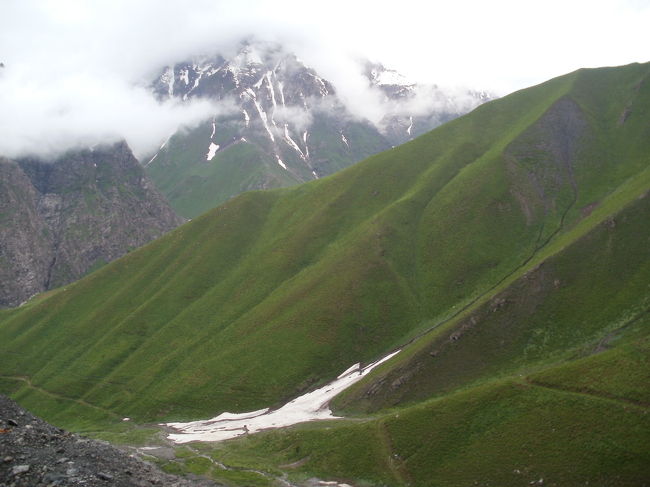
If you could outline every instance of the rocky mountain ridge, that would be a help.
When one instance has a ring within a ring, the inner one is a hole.
[[[119,257],[172,229],[183,221],[173,211],[147,178],[125,142],[112,145],[70,152],[51,162],[29,157],[17,160],[0,159],[0,306],[16,306],[37,293],[72,282],[91,270]]]

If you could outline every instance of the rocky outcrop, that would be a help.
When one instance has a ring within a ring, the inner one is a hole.
[[[16,306],[35,294],[76,280],[91,270],[119,257],[161,235],[182,222],[148,180],[127,145],[123,143],[67,153],[54,161],[35,159],[10,160],[0,157],[0,306]]]
[[[85,438],[62,430],[51,425],[27,412],[6,396],[0,394],[0,486],[32,487],[45,486],[150,486],[201,487],[216,486],[213,482],[203,479],[184,479],[163,473],[155,467],[113,447],[106,443]]]

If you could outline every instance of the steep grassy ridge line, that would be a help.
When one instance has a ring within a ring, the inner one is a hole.
[[[650,138],[645,136],[650,95],[647,64],[614,69],[579,71],[486,105],[410,143],[377,155],[334,176],[290,189],[245,194],[59,292],[16,310],[0,312],[0,370],[4,376],[29,376],[34,386],[142,420],[197,418],[225,410],[250,410],[275,404],[336,375],[356,361],[373,359],[473,300],[519,269],[554,232],[566,232],[613,191],[647,167]],[[601,148],[627,146],[622,156],[601,152]],[[601,104],[602,93],[615,93],[615,99]],[[599,169],[596,177],[587,170],[592,164]],[[623,122],[612,115],[630,112]]]
[[[474,382],[515,373],[524,373],[549,364],[590,354],[599,349],[638,321],[642,323],[650,309],[650,248],[647,244],[650,233],[650,197],[647,190],[626,208],[603,221],[588,233],[555,255],[538,264],[505,289],[469,312],[430,332],[395,359],[339,396],[335,402],[338,407],[351,411],[374,411],[391,406],[408,404],[464,387]],[[606,361],[592,359],[595,368],[598,363],[603,374],[608,370]],[[640,363],[635,363],[633,369],[639,374],[643,369]],[[577,388],[582,382],[575,376]]]
[[[318,423],[264,433],[216,445],[204,445],[201,451],[226,464],[256,464],[257,468],[272,471],[279,469],[296,478],[315,476],[354,484],[367,482],[373,485],[539,485],[539,479],[545,485],[642,485],[648,474],[648,360],[648,328],[650,314],[646,313],[596,340],[582,352],[590,354],[582,358],[578,352],[559,365],[538,365],[545,368],[530,375],[487,380],[454,393],[385,411],[380,416],[330,423]],[[530,280],[524,279],[530,289],[537,285]],[[587,251],[583,241],[574,245]],[[504,314],[514,314],[512,308],[505,308]],[[570,305],[571,297],[563,297]]]

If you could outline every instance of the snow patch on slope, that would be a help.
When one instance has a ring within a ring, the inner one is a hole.
[[[277,104],[273,84],[271,78],[271,70],[266,73],[267,84],[269,92],[273,107],[273,112],[277,108]],[[273,113],[272,111],[271,118],[273,122]]]
[[[380,71],[373,69],[371,72],[371,79],[378,85],[389,85],[408,86],[413,84],[406,77],[394,70],[388,69],[384,69]]]
[[[349,148],[351,148],[350,147],[349,143],[347,139],[343,133],[341,133],[342,142]]]
[[[206,156],[206,160],[210,161],[214,157],[220,146],[211,142],[209,148],[209,150]]]
[[[278,81],[278,85],[281,101],[283,107],[285,107],[286,106],[285,101],[284,90],[284,86],[282,82]]]
[[[284,133],[285,139],[289,146],[293,148],[299,155],[303,160],[307,159],[305,155],[298,145],[291,137],[289,133],[288,124],[284,123]]]
[[[175,78],[174,71],[173,67],[169,66],[161,77],[161,81],[167,85],[167,90],[169,98],[173,97],[174,92],[173,90]]]
[[[179,78],[186,84],[184,85],[189,85],[189,70],[187,69],[181,69],[179,74]]]
[[[287,166],[285,164],[278,155],[276,155],[277,161],[280,166],[284,169],[287,170]]]
[[[318,389],[303,395],[293,400],[276,410],[264,409],[247,413],[235,414],[226,412],[212,419],[182,423],[168,423],[164,424],[179,432],[168,435],[169,439],[176,443],[185,443],[193,441],[222,441],[251,433],[255,433],[267,429],[285,427],[306,421],[340,419],[340,417],[334,416],[328,406],[332,398],[358,381],[379,365],[385,362],[397,354],[398,350],[363,368],[356,364],[344,371],[337,379]]]

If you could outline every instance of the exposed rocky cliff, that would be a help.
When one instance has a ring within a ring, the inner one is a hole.
[[[9,160],[0,157],[0,306],[15,306],[37,293],[68,283],[81,277],[89,271],[117,258],[159,236],[182,222],[148,180],[127,145],[122,142],[114,145],[70,152],[52,161],[36,159]]]

